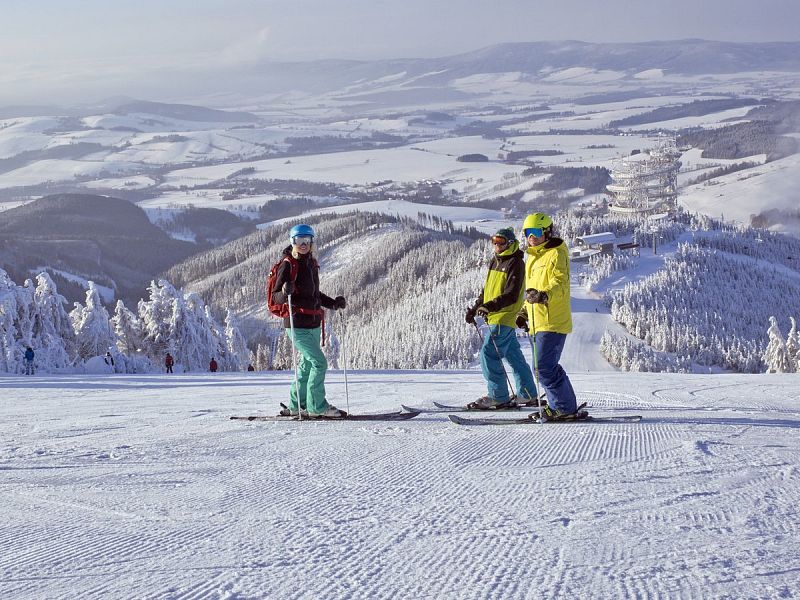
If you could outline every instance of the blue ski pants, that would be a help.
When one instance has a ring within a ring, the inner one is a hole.
[[[551,332],[536,332],[535,337],[539,382],[547,393],[548,405],[552,408],[565,413],[574,413],[577,409],[576,396],[567,374],[559,363],[566,339],[566,334]]]
[[[503,325],[489,325],[488,333],[484,333],[483,345],[481,351],[481,365],[483,374],[487,382],[488,396],[498,402],[508,401],[510,397],[506,376],[502,362],[502,357],[507,360],[513,371],[518,397],[522,399],[532,399],[538,396],[531,370],[522,352],[516,336],[515,328]]]

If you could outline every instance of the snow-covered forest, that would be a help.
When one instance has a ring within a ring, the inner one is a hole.
[[[681,371],[798,372],[798,337],[794,319],[800,314],[800,241],[784,235],[729,225],[679,212],[674,218],[656,220],[570,211],[557,215],[558,234],[570,242],[576,237],[608,230],[645,248],[655,234],[667,255],[663,262],[644,274],[638,271],[643,256],[618,253],[593,257],[574,282],[605,296],[613,319],[627,331],[607,331],[598,350],[612,365],[627,371]],[[103,307],[97,287],[90,281],[85,300],[70,312],[47,272],[17,286],[4,271],[0,283],[1,371],[22,373],[22,356],[29,345],[36,353],[36,367],[45,371],[111,370],[100,357],[111,351],[117,372],[146,372],[161,369],[168,351],[181,371],[205,371],[212,356],[223,370],[244,370],[250,363],[258,370],[291,368],[291,347],[279,321],[267,314],[264,296],[266,275],[288,242],[283,222],[182,262],[147,289],[147,297],[130,310],[119,300],[113,310]],[[348,298],[348,309],[327,315],[325,352],[334,368],[344,366],[340,359],[346,349],[348,366],[361,369],[464,368],[473,363],[481,340],[463,321],[463,313],[480,291],[491,250],[483,235],[454,229],[451,223],[367,213],[347,213],[306,218],[316,228],[322,292]],[[610,279],[628,282],[622,287],[605,290]]]
[[[76,303],[72,311],[67,313],[65,300],[48,274],[42,271],[36,278],[18,285],[0,268],[0,372],[23,373],[24,352],[30,347],[35,352],[34,367],[39,372],[107,372],[140,373],[161,369],[167,351],[174,357],[176,372],[207,370],[211,357],[215,358],[221,370],[237,371],[246,369],[253,359],[233,313],[229,310],[222,324],[215,319],[209,306],[195,293],[184,294],[165,280],[150,283],[148,299],[139,302],[135,313],[127,308],[121,300],[117,302],[113,315],[109,315],[93,282],[89,282],[85,304]],[[108,352],[113,360],[104,358]]]
[[[445,221],[434,222],[420,214],[418,221],[371,213],[351,213],[305,218],[316,229],[315,252],[320,264],[320,289],[331,296],[345,295],[349,308],[339,313],[328,313],[326,321],[327,343],[324,350],[333,367],[338,367],[342,343],[347,343],[348,364],[355,368],[463,368],[471,362],[480,343],[474,331],[464,325],[463,314],[481,288],[491,250],[484,235],[476,236],[474,231],[458,231]],[[167,273],[168,279],[198,293],[213,306],[226,306],[243,314],[242,326],[255,353],[256,369],[291,368],[290,344],[282,332],[282,325],[267,313],[264,299],[266,274],[288,244],[288,223],[258,232],[184,262]]]
[[[784,235],[751,228],[726,226],[710,219],[693,217],[674,253],[665,260],[664,268],[609,294],[611,316],[631,334],[645,343],[635,343],[631,339],[609,333],[604,337],[601,351],[612,364],[626,370],[657,371],[692,371],[694,365],[743,372],[793,372],[798,370],[795,318],[800,312],[800,240]],[[788,339],[782,336],[779,324],[792,323]]]

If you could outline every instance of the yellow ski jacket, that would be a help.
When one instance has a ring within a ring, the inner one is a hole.
[[[572,322],[570,300],[570,269],[568,247],[561,238],[552,238],[541,245],[527,248],[526,273],[526,290],[532,288],[548,294],[548,305],[525,303],[524,308],[527,313],[529,324],[535,326],[535,331],[547,331],[567,334],[572,331]]]

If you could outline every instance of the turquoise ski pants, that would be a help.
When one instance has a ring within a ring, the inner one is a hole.
[[[328,364],[320,345],[321,327],[311,329],[295,328],[292,336],[292,329],[287,329],[286,333],[293,341],[295,347],[300,355],[297,376],[297,383],[299,387],[299,399],[300,407],[312,414],[319,414],[325,412],[329,406],[326,400],[324,382]],[[298,405],[298,392],[294,381],[290,390],[290,409],[296,410]]]

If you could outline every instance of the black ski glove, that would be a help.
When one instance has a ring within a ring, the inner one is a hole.
[[[517,316],[515,323],[518,328],[528,332],[528,320],[527,313],[520,312]]]
[[[295,290],[295,286],[294,282],[290,281],[286,281],[283,286],[283,291],[287,296],[293,294]]]
[[[337,310],[346,308],[346,299],[342,296],[337,296],[334,300],[334,308]]]
[[[465,315],[465,322],[468,324],[474,324],[475,322],[476,310],[478,310],[474,307],[468,309]]]
[[[539,291],[534,288],[530,288],[526,290],[525,297],[526,301],[531,304],[542,304],[546,305],[548,302],[548,296],[546,292]]]

